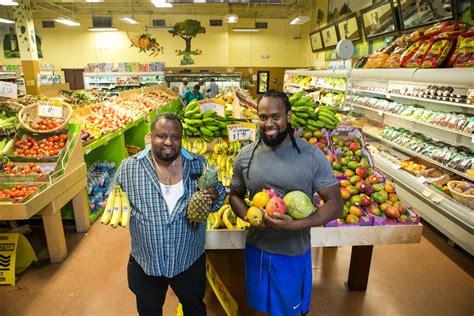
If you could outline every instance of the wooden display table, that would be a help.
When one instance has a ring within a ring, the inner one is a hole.
[[[70,149],[70,156],[66,166],[64,168],[64,174],[57,179],[45,189],[24,203],[16,203],[0,202],[0,220],[23,220],[28,219],[37,214],[42,216],[44,225],[48,249],[51,262],[62,262],[67,255],[67,251],[65,237],[60,210],[72,199],[77,232],[84,232],[88,230],[90,226],[88,201],[86,191],[86,179],[87,171],[82,152],[82,145],[80,139],[80,134],[77,134]]]
[[[332,227],[319,227],[311,229],[311,241],[312,247],[352,246],[352,250],[347,283],[348,288],[353,291],[366,291],[373,249],[374,245],[401,244],[420,243],[423,226],[419,224],[417,225],[366,226]],[[230,293],[238,303],[240,313],[244,315],[249,312],[245,297],[244,262],[243,250],[245,246],[246,231],[238,230],[212,230],[207,232],[206,241],[206,250],[207,256]]]

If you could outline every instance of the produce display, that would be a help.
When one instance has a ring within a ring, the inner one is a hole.
[[[19,120],[17,114],[19,114],[15,111],[5,109],[0,111],[0,134],[9,134],[13,131],[14,132],[19,123]]]
[[[105,225],[109,224],[114,228],[119,226],[124,227],[128,227],[130,220],[130,211],[131,213],[130,203],[127,195],[117,183],[109,194],[100,222]]]
[[[20,139],[16,140],[14,144],[14,150],[12,156],[31,158],[38,158],[51,157],[58,156],[61,150],[65,147],[69,137],[65,134],[58,134],[60,135],[48,136],[35,136],[25,135]]]
[[[463,132],[467,134],[472,134],[474,131],[474,117],[472,116],[458,113],[449,113],[430,110],[417,106],[403,105],[397,102],[392,102],[387,100],[375,98],[354,95],[347,99],[349,103],[360,105],[387,112],[399,115],[421,123],[429,124],[439,126],[459,132]]]
[[[40,131],[53,131],[59,127],[64,124],[64,120],[60,118],[42,118],[37,117],[30,119],[28,122],[29,127],[35,130]]]
[[[421,174],[423,172],[428,168],[426,166],[415,162],[411,160],[406,160],[401,162],[400,163],[399,165],[405,170],[415,175]]]
[[[40,189],[38,185],[33,185],[27,184],[29,185],[17,185],[6,188],[5,187],[1,188],[0,189],[0,201],[22,202],[25,198],[30,196],[40,191]]]
[[[285,80],[285,90],[290,86],[294,86],[299,88],[310,89],[314,89],[318,88],[334,90],[345,90],[346,84],[346,78],[342,77],[316,76],[304,75],[286,75]]]
[[[14,142],[14,140],[13,136],[0,136],[0,155],[3,155],[8,153],[13,146]]]
[[[225,229],[238,230],[247,229],[251,226],[249,223],[236,216],[232,210],[230,205],[226,203],[216,212],[212,213],[209,213],[207,220],[207,230]]]
[[[115,163],[107,161],[96,161],[89,167],[87,175],[87,191],[90,208],[90,217],[92,221],[95,221],[103,210],[105,206],[106,202],[106,197],[109,186],[112,181],[115,170]]]
[[[474,28],[468,25],[449,21],[444,21],[415,31],[410,34],[404,34],[388,45],[367,58],[362,58],[357,61],[355,65],[356,68],[431,68],[454,67],[473,67],[474,65]]]
[[[44,171],[41,167],[34,163],[23,164],[21,163],[7,162],[4,166],[0,166],[0,174],[2,174],[10,176],[16,176],[20,175],[24,176],[29,175],[40,175],[44,174]]]
[[[100,102],[101,98],[101,94],[94,90],[83,90],[79,91],[71,90],[61,90],[60,93],[64,98],[65,102],[73,105],[80,106]]]
[[[198,102],[194,101],[190,102],[181,114],[181,116],[183,123],[183,131],[186,136],[195,136],[202,137],[205,141],[209,142],[213,141],[215,137],[226,136],[227,134],[227,125],[236,121],[232,117],[232,111],[226,110],[224,118],[216,115],[216,113],[212,111],[208,111],[204,113],[201,113]]]
[[[229,87],[222,90],[215,96],[215,99],[222,100],[226,105],[227,109],[235,109],[237,113],[241,114],[236,118],[248,119],[253,119],[257,117],[257,109],[256,111],[257,106],[255,102],[248,91],[238,88],[233,87]]]

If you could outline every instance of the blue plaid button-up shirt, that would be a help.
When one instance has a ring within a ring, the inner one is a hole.
[[[131,254],[147,275],[172,277],[186,270],[205,252],[206,224],[202,223],[194,225],[188,222],[186,216],[186,210],[192,195],[195,193],[199,177],[202,173],[206,162],[204,158],[182,149],[184,194],[178,201],[171,214],[162,195],[157,175],[150,154],[152,147],[148,146],[145,150],[123,161],[115,175],[114,182],[119,184],[129,197],[131,208],[130,230],[131,240]],[[219,183],[218,187],[219,201],[211,207],[211,211],[216,211],[222,206],[225,196],[225,188]]]

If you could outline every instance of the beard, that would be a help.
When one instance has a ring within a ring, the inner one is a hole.
[[[169,152],[164,151],[161,149],[157,149],[159,150],[153,150],[154,155],[160,160],[163,161],[167,162],[171,162],[177,159],[180,153],[180,151],[178,150],[173,150]]]
[[[286,138],[288,134],[288,128],[283,131],[279,132],[279,133],[272,137],[267,137],[264,131],[260,134],[262,134],[262,139],[265,145],[269,146],[270,147],[274,147],[280,145]]]

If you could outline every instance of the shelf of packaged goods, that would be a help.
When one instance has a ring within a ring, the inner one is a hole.
[[[86,77],[92,77],[121,76],[155,76],[164,75],[164,72],[94,72],[92,73],[84,73],[83,76]]]
[[[448,84],[457,85],[472,86],[474,79],[474,71],[470,68],[454,68],[432,69],[420,69],[398,68],[392,69],[353,69],[351,72],[352,79],[361,80],[397,81],[412,82],[420,82],[432,84]]]
[[[464,146],[470,149],[474,150],[473,137],[474,135],[469,134],[444,127],[416,120],[412,118],[377,109],[366,106],[360,105],[353,103],[348,103],[353,107],[370,111],[375,112],[382,116],[383,115],[392,117],[413,123],[415,126],[404,126],[402,127],[415,132],[420,132],[420,129],[416,128],[416,125],[428,127],[442,132],[436,135],[423,132],[424,135],[433,139],[443,141],[458,146]],[[389,123],[386,125],[395,125]],[[400,127],[398,124],[396,127]]]
[[[391,141],[383,138],[382,136],[376,135],[367,131],[368,130],[363,130],[363,133],[369,136],[379,140],[393,147],[394,148],[411,156],[420,158],[428,162],[438,166],[444,169],[460,176],[471,181],[474,181],[474,177],[472,177],[461,171],[448,167],[441,163],[437,161],[431,159],[427,157],[416,152],[399,145],[394,142]]]
[[[400,99],[420,101],[420,102],[427,103],[438,104],[452,106],[474,110],[474,104],[470,104],[455,102],[423,98],[412,96],[405,95],[393,94],[387,92],[373,91],[358,89],[351,89],[352,92],[360,93],[365,94],[369,94],[377,97],[381,97],[387,99]]]
[[[326,70],[315,70],[299,69],[295,69],[293,70],[289,70],[285,71],[285,74],[292,75],[312,76],[325,77],[347,77],[349,70],[342,69]]]
[[[382,157],[377,155],[373,155],[376,167],[380,168],[386,176],[390,178],[398,185],[397,192],[402,200],[406,201],[410,205],[415,208],[416,212],[425,220],[442,232],[450,239],[460,246],[467,250],[470,254],[474,254],[474,241],[472,237],[474,230],[474,212],[467,207],[458,203],[433,187],[425,183],[422,179],[414,176],[403,170],[397,165],[392,164]]]

